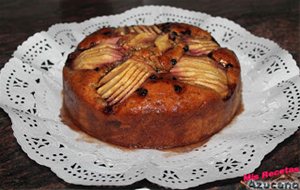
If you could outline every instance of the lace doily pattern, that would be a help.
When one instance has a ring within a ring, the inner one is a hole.
[[[238,25],[224,18],[214,17],[201,13],[163,6],[146,6],[133,9],[118,15],[96,17],[81,23],[58,24],[50,27],[48,31],[35,34],[18,47],[10,60],[1,71],[0,78],[0,105],[9,114],[16,139],[28,156],[40,164],[48,167],[61,178],[70,183],[85,185],[128,185],[145,178],[150,181],[166,187],[183,189],[213,181],[236,177],[251,172],[258,166],[265,155],[274,149],[276,145],[294,133],[297,129],[300,122],[300,83],[299,70],[291,55],[276,44],[268,40],[254,36]],[[242,69],[243,94],[244,110],[230,125],[214,136],[204,145],[183,153],[166,152],[154,150],[145,150],[125,151],[87,137],[82,133],[73,131],[62,123],[59,116],[62,100],[62,69],[67,56],[85,36],[104,26],[117,26],[137,24],[152,24],[164,22],[182,22],[191,24],[208,30],[221,45],[234,50],[240,61]]]

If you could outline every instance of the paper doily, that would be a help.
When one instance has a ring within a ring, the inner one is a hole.
[[[276,44],[268,40],[254,36],[238,25],[224,18],[214,17],[201,13],[163,6],[144,6],[127,11],[117,15],[97,17],[80,23],[58,24],[50,27],[48,31],[37,33],[18,47],[13,56],[1,71],[0,79],[0,105],[9,114],[16,139],[28,156],[40,164],[48,167],[61,178],[70,183],[85,185],[128,185],[145,178],[150,181],[162,186],[181,189],[200,185],[208,182],[241,176],[252,171],[259,166],[262,159],[268,153],[278,144],[295,132],[300,122],[300,83],[299,70],[291,55]],[[227,47],[235,51],[240,61],[242,69],[244,111],[231,124],[219,133],[215,135],[204,145],[185,153],[172,153],[154,150],[147,150],[125,151],[95,141],[91,142],[80,140],[83,135],[73,131],[63,124],[59,117],[62,100],[61,94],[62,86],[62,68],[67,56],[84,37],[101,27],[140,24],[150,24],[164,22],[182,22],[192,24],[208,30],[223,47]]]

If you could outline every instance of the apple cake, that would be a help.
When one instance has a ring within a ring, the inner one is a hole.
[[[234,52],[226,48],[222,48],[207,31],[194,26],[182,23],[164,23],[153,25],[140,25],[119,27],[115,28],[111,27],[102,28],[86,37],[68,57],[63,70],[63,109],[67,114],[69,119],[81,130],[93,137],[111,144],[129,148],[142,148],[163,149],[186,146],[206,140],[226,126],[235,116],[241,104],[241,82],[239,62]]]

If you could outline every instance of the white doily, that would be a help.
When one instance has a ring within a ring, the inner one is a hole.
[[[268,40],[254,36],[238,25],[224,18],[214,17],[201,13],[163,6],[144,6],[127,11],[117,15],[97,17],[80,23],[58,24],[51,27],[45,32],[40,32],[31,37],[18,47],[13,56],[1,71],[0,80],[0,105],[9,114],[16,139],[28,156],[40,164],[48,167],[61,178],[70,183],[86,185],[128,185],[145,178],[154,183],[167,187],[184,189],[213,181],[236,177],[244,174],[253,172],[259,165],[264,156],[274,149],[276,145],[294,133],[300,122],[300,83],[299,70],[291,55],[276,44]],[[73,131],[62,123],[59,116],[62,103],[62,68],[67,56],[85,36],[104,26],[115,26],[137,24],[151,24],[163,22],[183,22],[198,26],[209,31],[220,44],[235,51],[240,61],[242,69],[244,111],[231,124],[219,133],[213,136],[205,145],[184,153],[173,153],[154,150],[146,150],[124,151],[96,141],[88,141],[82,140],[82,134]]]

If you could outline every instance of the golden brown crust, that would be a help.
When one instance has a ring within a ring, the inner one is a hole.
[[[208,87],[193,85],[180,81],[171,74],[167,72],[159,73],[145,81],[141,87],[148,91],[145,97],[138,92],[134,92],[122,102],[109,107],[107,102],[97,92],[99,80],[113,68],[105,65],[106,69],[75,69],[72,66],[76,57],[68,60],[66,65],[63,70],[63,80],[64,108],[68,113],[74,122],[79,128],[92,136],[109,143],[126,147],[137,148],[150,148],[161,149],[179,147],[199,142],[208,138],[226,126],[232,119],[236,113],[240,105],[241,99],[241,89],[240,68],[238,60],[234,53],[228,49],[220,48],[205,53],[206,55],[220,64],[227,76],[229,92],[226,97],[221,96],[218,92]],[[90,48],[104,39],[109,40],[129,31],[128,27],[121,29],[102,29],[83,40],[79,45],[77,51],[81,51]],[[178,33],[187,33],[191,37],[199,37],[202,39],[212,39],[209,33],[201,29],[184,24],[177,23],[173,24],[169,23],[156,26],[163,32],[175,31]],[[152,28],[151,31],[158,32],[156,28]],[[168,65],[167,69],[171,69],[173,66]]]

